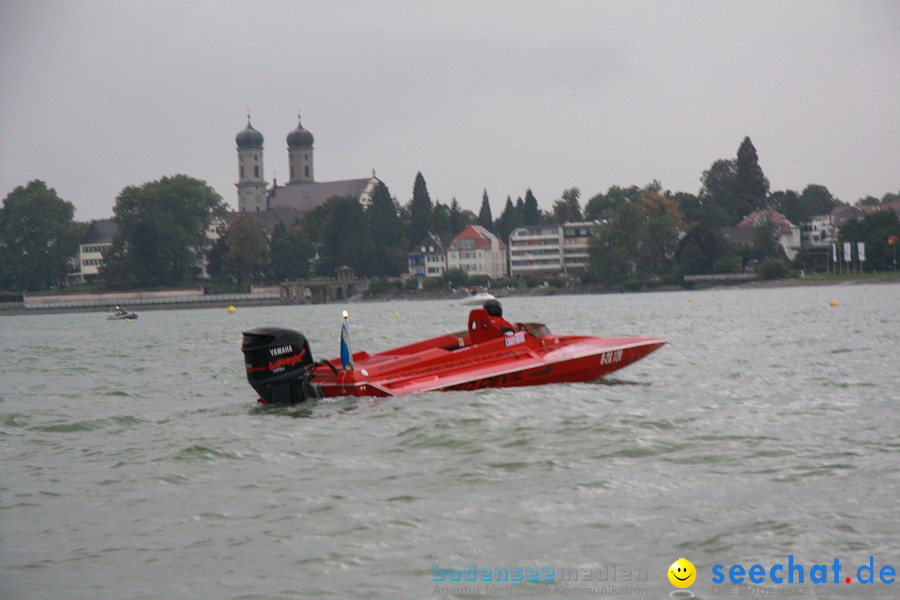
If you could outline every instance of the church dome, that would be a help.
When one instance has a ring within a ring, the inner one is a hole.
[[[289,148],[308,147],[312,147],[314,142],[314,138],[312,134],[301,125],[298,118],[298,124],[297,128],[289,133],[287,137],[287,143]]]
[[[252,127],[248,117],[248,123],[246,128],[238,133],[235,138],[237,146],[240,148],[260,148],[263,146],[264,138],[260,132]]]

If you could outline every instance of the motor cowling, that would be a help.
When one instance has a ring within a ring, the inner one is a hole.
[[[243,332],[242,349],[244,356],[248,381],[266,404],[294,404],[310,398],[320,397],[316,387],[310,383],[314,362],[308,339],[300,332],[288,329],[269,327],[263,327]]]

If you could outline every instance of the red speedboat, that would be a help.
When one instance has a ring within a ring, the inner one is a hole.
[[[248,381],[259,395],[261,403],[293,404],[311,398],[341,396],[395,396],[417,392],[463,390],[590,381],[627,366],[664,345],[666,341],[659,338],[600,338],[588,336],[552,334],[545,325],[536,323],[518,324],[516,332],[504,334],[485,309],[475,309],[470,312],[467,331],[444,335],[373,354],[365,352],[347,353],[344,359],[314,361],[308,341],[302,333],[287,329],[264,327],[244,332],[242,345]]]

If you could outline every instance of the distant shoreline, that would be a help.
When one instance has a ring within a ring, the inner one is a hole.
[[[837,286],[875,284],[900,284],[900,275],[884,277],[873,277],[821,278],[817,277],[764,280],[731,284],[707,285],[691,289],[681,286],[661,286],[641,290],[577,288],[536,287],[522,290],[502,288],[490,291],[498,298],[512,298],[552,296],[622,294],[682,291],[686,292],[731,289],[753,289],[814,286],[818,287],[833,285]],[[147,304],[133,309],[137,312],[210,308],[276,306],[303,306],[292,304],[283,304],[277,299],[254,299],[238,300],[228,301],[198,302],[177,302],[162,304]],[[353,297],[343,302],[348,303],[362,303],[398,300],[462,300],[465,296],[452,294],[415,291],[406,291],[370,297]],[[14,303],[15,307],[0,305],[0,316],[61,314],[76,313],[95,313],[106,314],[106,310],[95,307],[34,308],[26,309],[22,303]]]

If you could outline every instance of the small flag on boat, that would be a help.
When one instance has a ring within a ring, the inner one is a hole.
[[[353,362],[350,342],[348,324],[348,315],[347,311],[343,311],[343,320],[340,339],[340,358],[344,371],[353,371]]]

